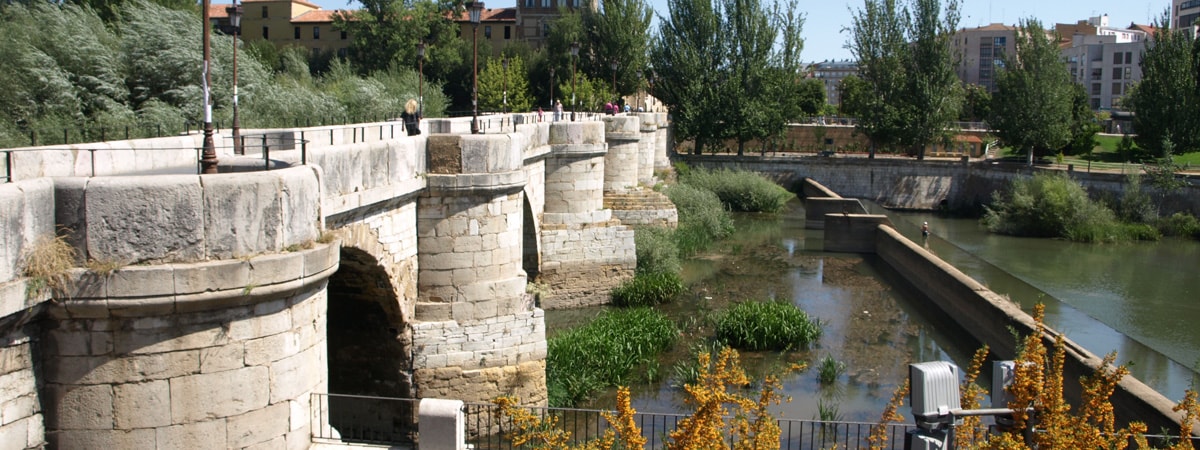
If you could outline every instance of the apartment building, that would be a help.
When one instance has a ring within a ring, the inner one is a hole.
[[[996,71],[1003,66],[1003,56],[1015,51],[1015,43],[1014,39],[1015,27],[997,23],[984,26],[960,29],[953,37],[951,43],[953,49],[960,59],[956,72],[963,82],[980,85],[992,92],[996,92]]]
[[[1180,27],[1196,25],[1197,19],[1200,18],[1200,0],[1173,0],[1171,14],[1171,27]]]
[[[826,60],[826,61],[814,63],[809,66],[809,71],[812,77],[822,81],[824,85],[826,97],[826,102],[831,105],[840,105],[840,99],[839,88],[842,81],[847,76],[857,74],[858,66],[856,61],[844,60],[840,61],[836,60]]]
[[[1106,110],[1121,109],[1120,100],[1142,76],[1140,62],[1146,43],[1153,35],[1150,27],[1132,24],[1128,28],[1110,27],[1107,14],[1072,24],[1059,24],[1055,27],[1060,39],[1060,47],[1073,81],[1082,85],[1088,94],[1091,107],[1095,110]]]

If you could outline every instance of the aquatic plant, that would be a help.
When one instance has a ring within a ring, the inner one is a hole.
[[[681,256],[691,255],[708,248],[714,242],[732,234],[734,228],[731,216],[715,193],[684,184],[677,184],[668,188],[665,193],[676,207],[678,216],[678,224],[674,234],[675,242]]]
[[[717,338],[734,348],[749,350],[785,350],[803,346],[817,339],[821,333],[820,324],[809,318],[807,314],[791,303],[779,301],[748,301],[734,306],[719,317],[716,324],[716,334]]]
[[[674,230],[665,227],[643,226],[635,229],[635,242],[638,273],[662,273],[666,272],[677,273],[681,270],[679,251],[674,238]]]
[[[776,213],[784,209],[788,200],[794,197],[792,193],[759,174],[747,171],[726,169],[708,170],[701,168],[694,168],[679,176],[681,183],[713,192],[727,208],[734,211]]]
[[[846,364],[835,359],[830,355],[826,355],[817,363],[818,379],[822,385],[831,385],[846,371]]]
[[[684,288],[680,274],[673,272],[659,272],[655,273],[638,273],[632,278],[613,290],[611,294],[613,304],[624,307],[641,307],[652,306],[670,301],[683,292]]]
[[[630,382],[633,369],[646,363],[673,344],[678,334],[675,324],[664,314],[648,308],[634,308],[604,311],[586,325],[563,332],[547,340],[546,376],[550,406],[572,406],[585,399],[598,389]]]

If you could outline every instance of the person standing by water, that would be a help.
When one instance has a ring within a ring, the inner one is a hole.
[[[411,136],[420,134],[419,124],[421,117],[417,102],[413,99],[409,99],[405,105],[405,111],[401,114],[401,118],[408,135]]]
[[[929,225],[927,221],[922,224],[921,230],[922,236],[926,238],[929,236]]]
[[[561,101],[556,101],[554,106],[553,117],[553,121],[560,121],[563,113],[563,106]]]

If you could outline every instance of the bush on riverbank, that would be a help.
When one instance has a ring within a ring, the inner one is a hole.
[[[550,406],[560,407],[573,406],[605,387],[631,383],[631,371],[636,367],[652,363],[657,354],[673,344],[678,334],[675,324],[663,313],[647,308],[607,310],[586,325],[563,332],[547,340],[546,378]],[[647,370],[647,377],[654,377],[654,370]]]
[[[1060,237],[1079,242],[1117,242],[1133,240],[1153,240],[1158,238],[1158,232],[1152,227],[1142,224],[1128,224],[1118,221],[1113,211],[1099,202],[1091,200],[1080,184],[1063,174],[1038,173],[1031,178],[1017,179],[1013,181],[1008,192],[995,194],[991,205],[985,206],[986,211],[982,221],[989,231],[1008,235],[1035,237]]]
[[[783,210],[787,202],[795,195],[764,177],[756,173],[738,170],[720,169],[711,171],[700,168],[693,168],[680,173],[680,182],[689,185],[715,193],[722,203],[731,211],[777,213]]]
[[[666,227],[644,226],[635,229],[635,240],[637,264],[637,273],[660,273],[664,272],[677,273],[681,271],[681,264],[679,250],[676,244],[674,235],[675,231]]]
[[[713,192],[685,184],[679,184],[668,187],[666,194],[676,207],[679,221],[674,234],[675,242],[681,256],[692,255],[709,247],[716,241],[729,236],[733,231],[733,220],[718,198]]]
[[[643,273],[639,272],[631,279],[612,291],[612,301],[616,306],[625,307],[644,307],[653,306],[671,301],[684,290],[682,279],[677,272],[655,272]]]
[[[733,307],[719,317],[716,324],[716,337],[733,348],[748,350],[784,350],[801,347],[819,338],[821,331],[819,323],[809,318],[806,313],[791,303],[780,301],[747,301]]]

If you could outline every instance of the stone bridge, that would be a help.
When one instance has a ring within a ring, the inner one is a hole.
[[[666,114],[648,113],[555,123],[535,122],[532,116],[506,116],[484,134],[468,134],[468,120],[426,120],[422,135],[407,137],[394,122],[277,130],[250,130],[249,155],[239,157],[219,148],[220,175],[195,175],[199,135],[9,151],[11,183],[0,185],[0,437],[6,448],[309,448],[313,421],[358,422],[377,420],[334,405],[328,415],[310,404],[312,394],[325,392],[484,401],[499,395],[517,395],[528,404],[545,404],[545,309],[607,302],[610,289],[632,276],[636,266],[632,223],[673,224],[676,214],[648,187],[668,164]]]

